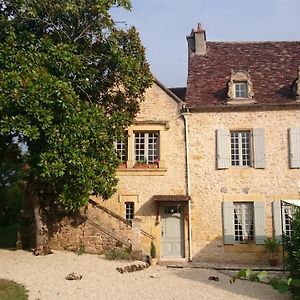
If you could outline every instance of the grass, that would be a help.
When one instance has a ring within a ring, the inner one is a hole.
[[[0,279],[0,299],[3,300],[26,300],[28,299],[28,295],[26,290],[22,285],[10,280],[2,279]]]
[[[0,248],[15,248],[16,244],[17,232],[18,228],[18,224],[14,224],[12,225],[1,226],[0,229]]]

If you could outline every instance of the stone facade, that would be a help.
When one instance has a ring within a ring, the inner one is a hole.
[[[125,202],[134,202],[135,210],[135,216],[141,219],[141,229],[155,237],[155,242],[157,250],[157,255],[160,256],[160,234],[161,230],[160,217],[158,213],[158,204],[153,199],[153,195],[186,195],[185,143],[184,136],[184,124],[183,119],[180,113],[181,107],[180,99],[174,100],[175,95],[170,95],[161,85],[156,82],[152,87],[148,89],[145,96],[146,100],[141,103],[140,112],[136,118],[135,124],[128,129],[128,160],[126,169],[119,169],[117,173],[119,181],[117,188],[117,192],[110,200],[101,203],[121,216],[125,217]],[[160,159],[159,168],[155,169],[137,169],[133,168],[133,132],[137,130],[145,131],[150,130],[159,130],[160,134]],[[142,249],[144,253],[149,254],[151,239],[142,236]],[[188,253],[187,234],[185,236],[185,252]]]
[[[263,262],[267,259],[263,245],[253,245],[245,244],[223,245],[222,220],[222,201],[263,201],[265,205],[266,235],[271,237],[273,233],[272,208],[272,201],[282,199],[298,199],[300,190],[300,176],[299,169],[289,169],[288,129],[292,127],[300,127],[299,110],[278,108],[276,109],[253,109],[233,112],[227,109],[198,113],[189,114],[190,159],[191,181],[193,248],[193,260],[197,261],[259,263]],[[252,167],[230,167],[226,169],[216,169],[216,131],[220,128],[227,128],[231,130],[250,130],[258,127],[265,128],[265,149],[266,167],[262,169],[256,169]]]

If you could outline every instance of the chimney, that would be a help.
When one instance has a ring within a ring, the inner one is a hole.
[[[189,53],[194,53],[200,55],[205,55],[206,53],[206,34],[204,29],[202,28],[201,23],[198,23],[198,27],[196,29],[192,29],[191,33],[187,38]]]

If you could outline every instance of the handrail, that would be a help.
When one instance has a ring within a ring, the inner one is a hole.
[[[130,222],[124,218],[113,212],[105,207],[101,205],[95,201],[91,199],[89,199],[89,201],[93,206],[98,208],[104,211],[115,218],[116,218],[124,223],[129,226],[132,227],[132,226],[131,222]]]
[[[103,228],[103,227],[96,223],[90,220],[87,217],[81,216],[78,217],[80,218],[84,221],[95,227],[103,232],[116,240],[122,242],[122,244],[126,245],[127,247],[131,247],[131,243],[130,243],[119,237],[118,237],[111,232]]]
[[[92,199],[89,199],[89,203],[90,203],[94,206],[92,207],[96,207],[104,211],[113,217],[117,219],[127,225],[131,227],[132,229],[132,223],[124,218],[117,214],[105,207],[98,203]],[[154,236],[143,230],[141,230],[141,234],[142,234],[148,238],[152,240],[155,240],[155,236]]]

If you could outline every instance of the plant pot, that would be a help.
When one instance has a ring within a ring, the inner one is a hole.
[[[126,169],[127,168],[127,164],[125,163],[121,163],[118,167],[118,169]]]
[[[136,163],[133,168],[138,169],[148,169],[148,164],[146,164]]]
[[[150,257],[150,266],[156,266],[157,264],[157,258],[154,258]]]
[[[148,165],[148,168],[154,169],[158,168],[158,164],[156,163],[152,163]]]
[[[279,265],[279,259],[277,258],[269,258],[269,262],[270,266],[271,266],[275,267]]]

